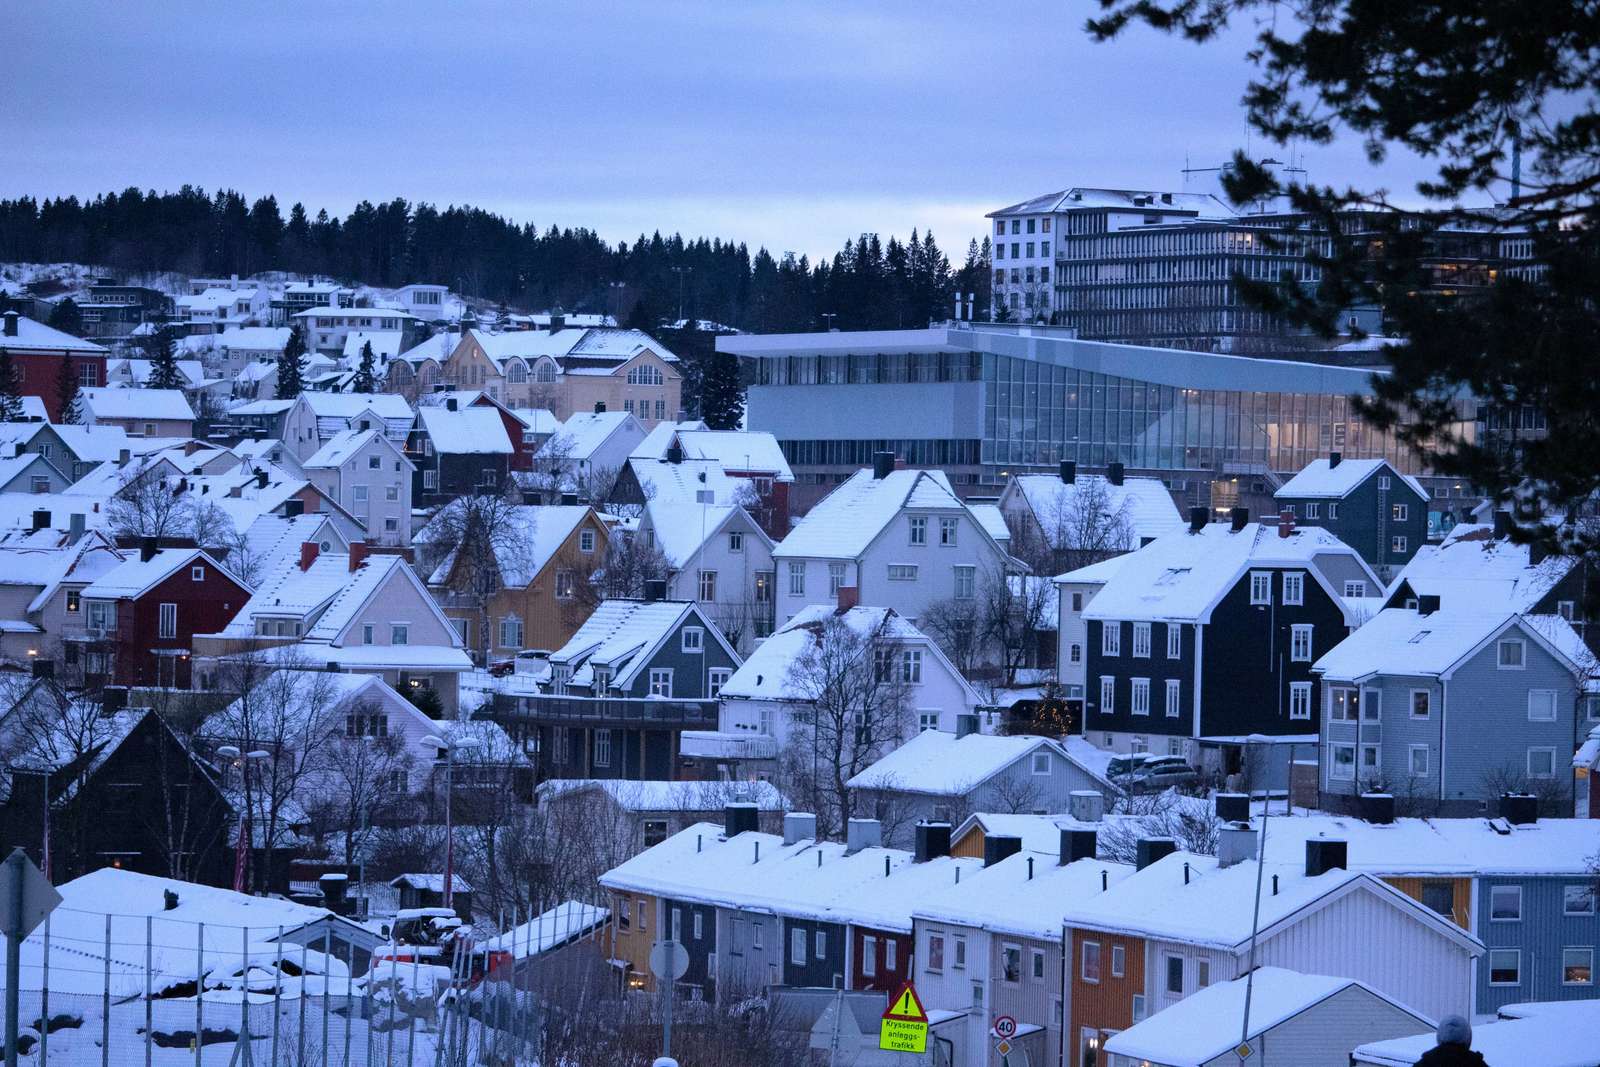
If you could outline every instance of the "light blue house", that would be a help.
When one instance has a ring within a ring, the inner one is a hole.
[[[1573,812],[1573,755],[1595,724],[1595,705],[1582,696],[1586,680],[1595,675],[1595,660],[1571,625],[1558,615],[1524,615],[1492,604],[1441,605],[1436,597],[1423,596],[1416,609],[1390,608],[1380,612],[1312,665],[1323,680],[1321,787],[1325,807],[1348,811],[1362,792],[1392,793],[1404,814],[1469,815],[1489,811],[1505,791],[1536,794],[1543,814],[1564,815]]]

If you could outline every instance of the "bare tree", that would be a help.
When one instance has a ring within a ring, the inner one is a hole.
[[[1015,686],[1018,672],[1030,662],[1040,633],[1054,628],[1054,591],[1050,579],[992,571],[984,575],[978,586],[978,614],[981,640],[985,651],[997,657],[1003,687]]]
[[[964,677],[973,677],[980,666],[985,627],[976,598],[949,598],[931,603],[918,618],[918,628],[935,640],[944,654]]]
[[[445,606],[473,611],[476,615],[477,661],[486,665],[493,643],[488,610],[494,594],[507,584],[528,581],[534,528],[537,521],[537,509],[514,503],[509,493],[485,493],[456,498],[438,510],[415,539],[421,572],[429,576],[429,586],[445,594]]]
[[[146,465],[125,477],[107,504],[108,523],[113,535],[119,538],[186,538],[194,536],[195,507],[191,497],[169,484],[163,473],[164,463]]]
[[[608,541],[604,558],[600,566],[586,573],[575,574],[574,596],[567,604],[567,609],[585,619],[601,601],[613,598],[637,598],[645,595],[645,582],[655,580],[665,580],[671,572],[670,565],[657,545],[644,539],[640,535],[615,531]]]
[[[1027,814],[1039,809],[1043,799],[1042,793],[1037,784],[1028,778],[1012,775],[1000,775],[995,778],[985,791],[984,801],[986,809],[1008,814]]]
[[[1135,862],[1138,840],[1151,837],[1169,837],[1176,841],[1180,849],[1202,855],[1216,854],[1221,825],[1210,805],[1202,798],[1189,797],[1170,791],[1151,794],[1130,794],[1119,800],[1114,815],[1105,819],[1099,830],[1097,849],[1101,858],[1126,863]]]
[[[361,702],[347,710],[355,727],[327,740],[318,763],[319,790],[315,813],[342,838],[343,862],[348,865],[367,848],[374,824],[385,821],[385,816],[395,814],[406,797],[406,788],[413,762],[401,737],[384,732],[369,735],[362,725],[376,721],[382,711],[376,705]]]
[[[1073,483],[1070,489],[1063,484],[1053,500],[1041,504],[1034,514],[1037,524],[1022,522],[1013,533],[1012,552],[1031,566],[1036,574],[1052,575],[1074,570],[1136,548],[1128,500],[1113,506],[1109,484],[1103,477],[1083,477]]]

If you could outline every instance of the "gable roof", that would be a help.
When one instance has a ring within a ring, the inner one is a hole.
[[[1315,662],[1312,669],[1333,680],[1360,680],[1376,674],[1391,674],[1448,677],[1461,662],[1491,640],[1513,627],[1527,634],[1575,672],[1595,673],[1595,660],[1571,625],[1557,616],[1527,616],[1486,605],[1481,608],[1439,610],[1425,616],[1411,609],[1389,608],[1379,612]]]
[[[509,588],[522,588],[532,583],[591,512],[587,505],[522,505],[505,509],[506,534],[493,539],[493,548],[500,573],[500,583]],[[458,497],[444,506],[414,538],[415,544],[426,545],[457,523],[452,513],[465,506]],[[448,581],[455,566],[458,552],[453,548],[441,558],[427,578],[429,585],[442,585]]]
[[[771,538],[737,505],[702,504],[653,499],[646,504],[645,513],[656,542],[668,564],[676,570],[682,570],[704,546],[717,536],[740,516],[747,517],[742,531],[746,537],[764,543],[770,550]]]
[[[907,792],[938,796],[966,796],[1024,757],[1043,749],[1074,765],[1079,765],[1055,740],[1039,736],[1008,736],[974,733],[961,737],[939,730],[923,730],[847,781],[848,788]]]
[[[593,666],[609,667],[611,674],[611,684],[618,688],[628,688],[650,661],[653,654],[680,625],[692,616],[723,648],[736,667],[741,661],[714,624],[704,616],[695,602],[612,598],[601,602],[592,614],[562,648],[551,654],[549,662],[574,667],[571,682],[579,686],[593,685]]]
[[[774,550],[774,557],[857,558],[903,509],[934,509],[965,510],[943,471],[902,468],[876,479],[871,469],[860,470],[826,496],[805,515]]]
[[[1403,582],[1417,595],[1440,595],[1443,606],[1489,602],[1515,611],[1528,612],[1580,562],[1577,557],[1552,555],[1532,564],[1530,546],[1495,537],[1491,526],[1461,524],[1452,529],[1449,537],[1440,545],[1424,545],[1398,575],[1390,589],[1391,595]]]
[[[511,454],[516,450],[506,430],[500,409],[493,406],[458,406],[455,411],[440,405],[422,405],[417,413],[420,426],[428,435],[436,452],[446,454]]]
[[[1304,861],[1306,840],[1345,840],[1348,868],[1384,877],[1486,877],[1581,876],[1589,870],[1589,861],[1600,847],[1600,820],[1581,818],[1540,818],[1534,823],[1515,825],[1498,818],[1398,818],[1389,824],[1373,824],[1356,817],[1317,813],[1302,816],[1272,818],[1265,846],[1268,863]]]
[[[1402,474],[1384,459],[1344,459],[1336,466],[1330,466],[1330,458],[1324,457],[1312,461],[1275,491],[1274,498],[1279,500],[1304,498],[1321,499],[1343,499],[1365,482],[1368,478],[1382,470],[1399,479],[1421,498],[1427,499],[1428,495],[1416,477]]]
[[[1019,494],[1038,522],[1046,541],[1055,549],[1065,548],[1064,535],[1074,534],[1078,511],[1087,509],[1087,501],[1103,502],[1109,520],[1125,524],[1128,541],[1119,547],[1124,550],[1137,548],[1143,540],[1156,538],[1179,530],[1186,525],[1169,491],[1158,479],[1137,477],[1125,478],[1121,485],[1113,484],[1106,476],[1079,473],[1071,484],[1051,475],[1021,475],[1013,478],[1007,492]],[[1084,524],[1095,524],[1095,520],[1084,518]],[[1115,526],[1106,525],[1108,534]]]
[[[437,732],[438,724],[391,687],[379,675],[316,670],[308,667],[273,669],[259,679],[250,691],[204,719],[199,732],[204,736],[218,740],[239,739],[242,730],[256,728],[249,719],[253,716],[291,737],[318,723],[315,717],[331,717],[321,725],[327,734],[343,733],[343,721],[333,722],[331,716],[359,703],[374,704],[415,718],[430,732]],[[301,740],[310,744],[320,743],[321,737],[302,736]],[[247,742],[264,739],[246,737]],[[293,724],[286,726],[280,718]]]
[[[373,439],[386,440],[385,436],[374,430],[347,429],[333,435],[300,465],[307,469],[338,468],[348,461]]]
[[[82,590],[83,597],[94,599],[135,599],[192,563],[201,562],[215,569],[248,593],[249,587],[202,549],[190,548],[159,549],[148,561],[135,556],[124,560],[101,575]]]
[[[726,469],[744,472],[772,473],[776,482],[793,482],[794,476],[774,434],[764,431],[732,430],[722,431],[706,429],[679,427],[674,435],[688,458],[716,460]]]
[[[17,318],[18,333],[14,336],[0,335],[0,348],[12,351],[40,350],[49,351],[67,351],[84,354],[105,355],[109,350],[101,345],[76,337],[20,314]]]
[[[159,420],[194,421],[195,415],[182,391],[175,389],[162,389],[103,387],[92,388],[86,387],[80,391],[83,402],[96,419]]]
[[[690,504],[703,502],[702,494],[710,494],[708,502],[720,505],[738,504],[748,481],[727,475],[721,464],[713,460],[685,460],[680,463],[671,463],[663,459],[642,458],[636,454],[627,460],[626,468],[632,471],[648,501]]]
[[[539,456],[552,456],[565,449],[567,458],[573,461],[587,461],[615,434],[631,425],[642,436],[645,431],[631,412],[582,412],[571,415],[540,449]]]

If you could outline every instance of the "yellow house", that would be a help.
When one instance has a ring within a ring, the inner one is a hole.
[[[650,991],[655,989],[655,981],[649,966],[649,956],[654,940],[660,936],[657,926],[661,911],[657,897],[635,893],[612,892],[613,940],[611,958],[626,963],[625,981],[629,989]]]

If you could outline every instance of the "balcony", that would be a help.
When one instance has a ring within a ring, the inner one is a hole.
[[[679,700],[668,698],[585,697],[549,694],[511,696],[497,695],[494,702],[495,717],[503,724],[514,721],[530,721],[553,725],[616,726],[642,728],[715,729],[718,722],[718,702],[714,700]]]

